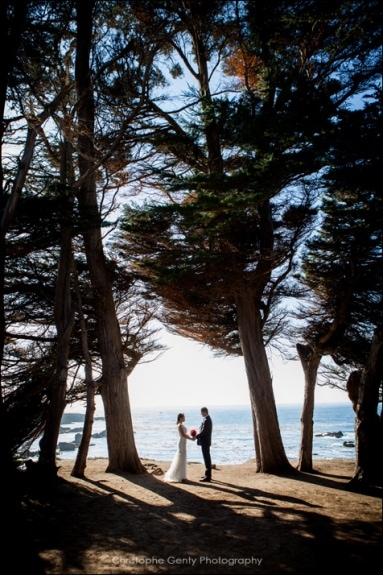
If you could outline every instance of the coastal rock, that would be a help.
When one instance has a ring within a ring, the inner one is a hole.
[[[338,431],[336,432],[328,432],[315,434],[315,437],[334,437],[338,438],[343,437],[343,435],[342,431]]]
[[[72,423],[80,423],[84,422],[85,417],[85,413],[71,413],[65,412],[62,417],[61,422],[61,424],[65,424],[64,425]],[[104,416],[98,416],[94,418],[95,422],[97,420],[105,420]]]
[[[95,438],[105,438],[106,436],[106,430],[102,430],[104,431],[98,433],[92,434],[92,437]]]
[[[75,436],[74,442],[75,446],[79,447],[78,446],[80,445],[82,437],[82,433],[76,433]]]
[[[72,428],[68,427],[60,427],[60,434],[66,434],[71,433],[82,432],[83,428],[81,427]]]
[[[343,444],[344,447],[348,447],[353,448],[355,447],[355,443],[351,441],[344,441]]]
[[[58,446],[59,451],[73,451],[76,449],[76,445],[74,443],[64,442],[60,442],[59,441]]]
[[[85,415],[81,413],[64,413],[62,417],[61,422],[63,424],[67,424],[77,422],[82,422],[84,421]]]

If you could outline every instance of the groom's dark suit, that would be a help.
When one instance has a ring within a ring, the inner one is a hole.
[[[212,434],[212,421],[210,415],[206,415],[203,419],[200,428],[199,432],[196,436],[197,440],[197,444],[201,446],[203,456],[205,465],[205,478],[209,480],[211,479],[211,471],[212,467],[211,460],[210,450]]]

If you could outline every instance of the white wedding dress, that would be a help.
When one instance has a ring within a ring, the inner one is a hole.
[[[165,474],[164,479],[167,482],[180,482],[187,478],[187,464],[186,443],[187,439],[181,434],[181,427],[183,432],[188,433],[185,427],[181,422],[178,426],[179,437],[178,448],[176,453],[172,461],[171,465],[169,469]]]

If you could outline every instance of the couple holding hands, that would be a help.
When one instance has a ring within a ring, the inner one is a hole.
[[[212,467],[211,460],[210,451],[212,432],[212,421],[207,408],[203,407],[201,410],[202,421],[199,431],[192,435],[188,433],[184,424],[185,420],[185,414],[179,413],[177,417],[177,425],[179,436],[178,448],[169,469],[165,474],[164,480],[167,482],[187,482],[187,463],[186,444],[187,440],[197,440],[197,444],[201,446],[202,453],[205,465],[205,474],[200,481],[207,482],[211,482],[211,471]]]

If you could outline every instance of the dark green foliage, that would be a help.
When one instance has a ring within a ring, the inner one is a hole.
[[[383,285],[382,237],[383,217],[380,175],[380,150],[382,145],[380,105],[378,101],[362,110],[344,113],[335,135],[332,153],[332,166],[326,175],[327,191],[322,204],[323,220],[319,232],[309,243],[303,259],[304,282],[315,295],[316,311],[312,310],[305,332],[305,339],[315,346],[330,329],[331,337],[325,340],[325,347],[337,363],[353,366],[364,366],[375,327],[382,325],[383,313],[382,299]]]
[[[12,346],[11,355],[6,354],[6,365],[9,369],[9,376],[4,368],[3,382],[5,393],[4,404],[7,411],[7,438],[14,456],[29,448],[30,444],[43,432],[50,396],[49,389],[55,374],[54,356],[54,348],[49,352],[46,348],[42,348],[43,354],[38,357],[38,345],[18,349]]]

